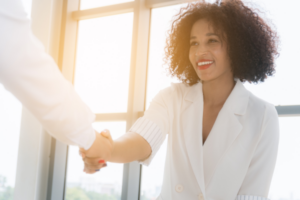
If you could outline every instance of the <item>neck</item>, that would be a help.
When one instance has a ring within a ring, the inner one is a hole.
[[[216,79],[208,81],[203,81],[202,86],[204,102],[206,105],[215,106],[223,105],[233,89],[235,85],[235,84],[234,80],[232,76],[221,76]]]

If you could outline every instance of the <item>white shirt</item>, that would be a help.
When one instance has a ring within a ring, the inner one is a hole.
[[[198,83],[192,86],[187,86],[183,84],[174,84],[170,87],[163,90],[154,98],[144,116],[137,121],[129,131],[137,133],[146,139],[152,148],[152,155],[142,162],[148,166],[168,133],[168,143],[162,191],[158,199],[163,200],[183,200],[187,199],[212,200],[267,200],[270,185],[276,161],[279,137],[278,115],[274,106],[256,97],[244,88],[241,82],[237,81],[236,85],[223,106],[204,145],[202,145],[203,96],[202,91],[202,84]]]
[[[32,33],[30,21],[27,17],[22,4],[21,0],[0,0],[0,25],[1,29],[0,34],[0,81],[4,86],[8,90],[19,99],[22,103],[41,123],[48,132],[57,139],[67,144],[80,146],[87,149],[91,146],[95,139],[95,133],[92,127],[92,123],[95,117],[91,111],[82,101],[74,89],[71,83],[64,79],[53,59],[45,52],[43,46]]]

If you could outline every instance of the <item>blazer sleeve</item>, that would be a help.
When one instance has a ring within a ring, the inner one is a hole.
[[[147,159],[139,162],[145,165],[149,165],[165,139],[167,134],[169,133],[172,119],[172,111],[171,107],[172,101],[171,95],[172,96],[174,92],[174,86],[165,89],[159,92],[152,101],[148,109],[145,113],[143,117],[139,118],[131,128],[128,132],[134,132],[140,135],[150,144],[152,151],[151,155]]]
[[[31,30],[31,23],[24,10],[21,0],[0,1],[0,25],[1,29],[0,34],[0,81],[8,91],[9,91],[35,116],[47,131],[54,137],[64,143],[73,145],[77,145],[86,149],[90,148],[95,139],[95,132],[92,126],[95,116],[88,107],[81,99],[75,91],[71,83],[66,80],[62,75],[53,59],[46,53],[42,44],[33,34]]]
[[[260,139],[257,146],[248,169],[246,176],[244,180],[237,196],[236,200],[242,200],[246,199],[251,200],[267,200],[268,195],[271,182],[276,162],[279,140],[279,126],[278,115],[276,110],[274,106],[268,104],[266,107],[266,113],[264,118],[264,122],[262,127]]]

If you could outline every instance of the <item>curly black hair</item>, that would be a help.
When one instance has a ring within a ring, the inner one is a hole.
[[[190,34],[193,24],[200,19],[206,19],[213,27],[215,31],[220,33],[225,36],[228,47],[228,55],[230,59],[233,76],[239,79],[243,82],[247,81],[251,83],[263,82],[268,76],[272,76],[275,72],[274,59],[280,55],[277,50],[279,41],[277,33],[261,18],[255,10],[248,7],[240,0],[228,0],[222,3],[218,0],[214,3],[206,3],[205,0],[189,4],[185,7],[180,9],[173,22],[167,38],[165,50],[165,61],[168,66],[168,70],[171,76],[176,77],[184,83],[192,85],[200,81],[189,59],[190,39]]]

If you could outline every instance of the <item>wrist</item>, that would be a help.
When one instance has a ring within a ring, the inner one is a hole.
[[[107,158],[108,163],[109,162],[114,162],[115,161],[116,151],[115,153],[116,145],[116,144],[114,140],[112,140],[112,145],[111,154],[108,160]]]

